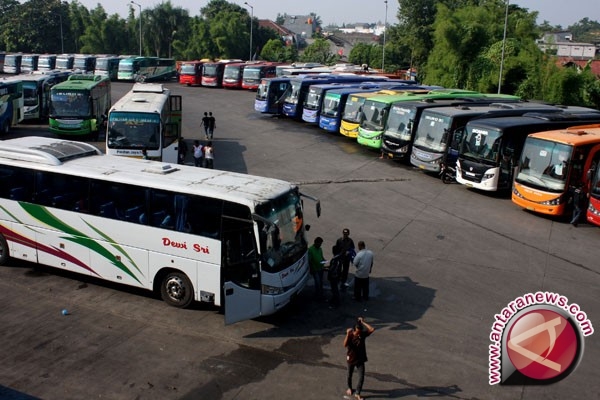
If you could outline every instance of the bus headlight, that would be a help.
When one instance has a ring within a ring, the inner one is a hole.
[[[382,135],[380,135],[382,134],[378,135],[372,138],[372,140],[380,140],[382,139]]]
[[[405,145],[407,146],[404,146],[398,149],[398,152],[401,153],[407,153],[409,148],[409,145]]]
[[[561,204],[561,198],[560,197],[550,200],[541,202],[540,204],[544,205],[555,206]]]
[[[279,287],[275,287],[267,285],[262,285],[262,291],[261,289],[262,294],[269,295],[278,295],[283,293],[283,288]]]
[[[594,215],[596,216],[600,216],[600,210],[599,210],[593,206],[594,205],[590,202],[588,210]]]
[[[483,175],[482,180],[485,180],[494,178],[495,174],[496,173],[487,173]]]

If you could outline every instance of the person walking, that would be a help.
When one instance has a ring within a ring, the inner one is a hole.
[[[363,400],[361,394],[363,386],[365,373],[365,363],[368,362],[365,339],[372,334],[375,330],[372,326],[365,322],[363,317],[358,317],[357,321],[353,328],[347,328],[346,335],[344,341],[344,346],[347,351],[347,387],[346,396],[354,396],[356,400]],[[355,368],[358,373],[358,380],[355,392],[353,390],[353,375]]]
[[[147,153],[147,147],[143,147],[142,150],[142,159],[147,160],[149,160],[149,157]]]
[[[216,128],[216,120],[212,113],[213,112],[209,112],[208,121],[208,135],[210,140],[212,140],[214,131]]]
[[[323,297],[323,268],[325,261],[323,254],[322,247],[323,239],[320,237],[316,237],[314,240],[313,245],[309,247],[308,252],[308,257],[310,272],[313,278],[315,287],[315,299],[320,301]]]
[[[208,141],[209,137],[209,133],[210,119],[207,112],[204,112],[204,118],[203,116],[201,125],[203,126],[205,133],[205,137]]]
[[[214,151],[211,140],[204,147],[204,165],[206,168],[213,169],[214,167]]]
[[[355,248],[353,240],[349,236],[350,232],[348,228],[344,228],[342,232],[342,237],[336,240],[336,245],[339,249],[342,261],[342,272],[340,278],[340,289],[344,292],[349,285],[348,280],[349,265],[355,252],[354,249]]]
[[[195,140],[193,145],[193,149],[194,165],[197,167],[202,167],[203,163],[203,147],[199,140]]]
[[[332,294],[330,301],[330,307],[335,308],[339,307],[340,303],[339,282],[341,274],[342,266],[342,262],[340,253],[336,244],[332,248],[332,252],[333,256],[330,260],[328,269],[327,278],[330,283],[331,290]]]
[[[371,250],[366,249],[364,241],[358,241],[358,252],[354,258],[353,263],[356,268],[354,286],[354,298],[357,302],[362,300],[367,301],[369,300],[369,276],[372,270],[373,262],[373,254]]]

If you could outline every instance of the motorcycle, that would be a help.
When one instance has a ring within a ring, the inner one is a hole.
[[[440,164],[440,177],[443,183],[446,184],[456,182],[456,167],[453,165],[445,163]]]

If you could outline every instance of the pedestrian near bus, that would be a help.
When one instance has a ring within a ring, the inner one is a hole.
[[[202,125],[204,129],[205,133],[205,137],[208,141],[209,137],[209,131],[210,119],[207,112],[204,112],[204,116],[202,119]]]
[[[365,372],[365,363],[368,361],[366,349],[366,338],[372,334],[375,330],[371,325],[364,321],[364,317],[358,317],[356,323],[353,328],[347,328],[346,335],[344,341],[344,346],[347,352],[346,361],[347,359],[347,385],[346,396],[354,396],[356,400],[363,400],[361,394],[364,382]],[[353,390],[353,373],[356,368],[358,376],[356,391]]]
[[[355,246],[353,240],[349,237],[350,232],[348,228],[344,228],[342,232],[342,237],[336,240],[336,244],[340,252],[342,263],[342,272],[340,278],[340,289],[344,292],[349,285],[348,280],[349,265],[351,261],[354,254],[354,250]]]
[[[330,283],[331,291],[330,308],[336,308],[340,305],[340,301],[339,284],[341,274],[342,266],[342,262],[340,253],[337,245],[332,246],[332,257],[330,261],[327,274],[327,278]]]
[[[354,284],[354,299],[358,301],[369,301],[369,276],[372,271],[373,261],[373,255],[372,251],[367,249],[364,241],[358,241],[358,252],[354,258],[353,263],[356,268]]]
[[[212,113],[213,112],[209,112],[208,121],[208,135],[210,140],[214,139],[213,138],[214,131],[216,128],[216,120]]]
[[[204,147],[204,165],[206,168],[213,169],[214,167],[214,151],[213,146],[211,141],[209,141]]]
[[[316,300],[322,300],[323,296],[323,269],[325,261],[323,254],[322,247],[323,239],[320,237],[316,237],[314,240],[313,245],[309,247],[308,252],[308,257],[310,272],[313,278],[315,287],[315,296]]]
[[[185,160],[188,150],[187,144],[184,139],[183,137],[180,137],[178,141],[178,163],[180,164],[184,164]]]
[[[203,163],[203,147],[199,140],[195,140],[193,145],[193,149],[194,165],[197,167],[202,167]]]

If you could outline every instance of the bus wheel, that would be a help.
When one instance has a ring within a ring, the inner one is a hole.
[[[7,242],[5,238],[1,233],[0,235],[0,265],[5,265],[7,264],[10,257],[9,254],[9,250]]]
[[[194,290],[192,284],[187,276],[181,272],[171,271],[166,274],[163,279],[161,285],[161,297],[169,305],[180,308],[186,308],[191,304],[194,298]]]

